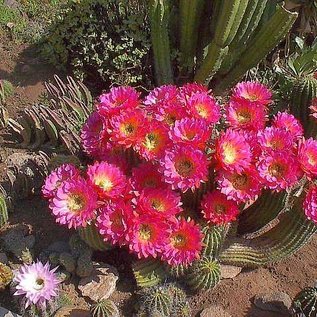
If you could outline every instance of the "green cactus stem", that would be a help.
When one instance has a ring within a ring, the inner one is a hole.
[[[214,37],[211,43],[208,48],[208,52],[200,67],[197,72],[195,76],[195,81],[204,83],[208,83],[212,77],[220,67],[223,59],[228,52],[229,46],[237,32],[241,22],[247,6],[248,2],[247,0],[223,0],[219,16],[217,18],[217,22]]]
[[[5,80],[0,80],[0,104],[4,104],[7,98],[12,95],[14,90],[13,86],[9,81]]]
[[[307,287],[298,293],[295,297],[292,304],[292,316],[297,317],[316,317],[317,315],[317,288],[315,287]]]
[[[170,49],[168,29],[170,9],[169,0],[149,0],[149,7],[151,30],[152,45],[154,57],[155,64],[156,80],[158,85],[169,83],[173,83],[173,77],[170,56]]]
[[[297,13],[288,11],[281,6],[279,6],[275,13],[266,24],[255,30],[255,35],[249,39],[248,44],[244,46],[244,51],[239,58],[234,64],[233,68],[222,78],[220,78],[214,89],[217,94],[222,92],[235,83],[244,75],[247,70],[255,66],[278,44],[285,36],[291,28],[298,15]]]
[[[262,194],[251,206],[246,209],[239,215],[238,228],[238,234],[242,235],[250,233],[254,233],[262,228],[277,217],[284,207],[286,196],[284,192],[277,193],[267,190],[265,190]]]
[[[220,253],[219,259],[222,263],[250,267],[256,267],[280,260],[291,255],[306,243],[312,236],[316,232],[317,228],[314,223],[308,220],[304,214],[302,208],[302,203],[300,198],[296,198],[293,206],[286,212],[281,213],[277,218],[277,224],[269,230],[258,237],[251,239],[236,238],[231,244]],[[261,209],[256,212],[260,213]]]
[[[144,259],[138,260],[132,264],[132,268],[135,279],[138,287],[143,288],[147,287],[151,287],[159,284],[164,281],[167,277],[166,271],[163,263],[158,260],[149,258],[150,259]]]
[[[79,235],[83,241],[84,240],[93,250],[103,251],[111,249],[111,245],[105,242],[104,241],[102,237],[99,233],[94,223],[91,224],[86,226],[79,229],[78,230]]]
[[[191,73],[192,69],[193,69],[197,43],[198,39],[198,31],[200,20],[201,15],[203,11],[205,0],[194,0],[190,1],[186,0],[180,0],[179,4],[180,16],[180,55],[182,71],[184,73]]]
[[[149,315],[147,316],[152,316],[151,313],[154,312],[158,313],[157,317],[158,316],[166,317],[171,316],[171,311],[173,302],[167,287],[161,286],[144,289],[140,294],[140,300],[141,306]]]
[[[290,98],[290,105],[291,111],[294,115],[296,117],[300,120],[303,125],[305,132],[306,137],[317,137],[317,125],[315,119],[310,116],[311,111],[310,110],[311,103],[313,99],[317,97],[317,80],[314,78],[307,77],[305,78],[301,78],[295,81]]]
[[[228,229],[226,226],[212,226],[206,225],[202,227],[202,232],[204,235],[203,245],[204,245],[202,252],[202,256],[217,258],[222,247],[222,245]]]
[[[108,299],[104,299],[92,305],[90,309],[90,314],[91,312],[92,317],[119,317],[119,311],[117,307],[114,303],[114,302]]]
[[[206,290],[214,288],[219,282],[221,277],[220,266],[218,262],[211,257],[202,257],[201,259],[196,261],[191,267],[189,272],[186,277],[186,283],[192,291],[196,292],[204,289]]]

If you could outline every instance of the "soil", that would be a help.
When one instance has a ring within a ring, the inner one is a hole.
[[[190,297],[190,301],[194,316],[198,316],[201,310],[213,304],[221,305],[234,317],[284,317],[278,314],[262,311],[254,307],[251,299],[257,294],[266,292],[282,291],[287,293],[292,297],[304,287],[311,285],[315,282],[317,265],[316,261],[317,237],[315,236],[306,246],[290,258],[279,263],[253,270],[245,270],[234,279],[222,280],[218,286],[211,291],[203,292]],[[16,44],[0,38],[0,79],[8,79],[14,84],[15,92],[8,102],[10,116],[15,117],[20,110],[35,102],[44,90],[44,82],[52,78],[56,70],[42,61],[39,57],[34,47]],[[9,227],[15,224],[22,223],[30,225],[36,238],[35,254],[37,254],[51,243],[57,240],[67,240],[71,232],[55,224],[53,218],[49,215],[47,204],[39,197],[32,197],[28,200],[20,201],[15,210],[10,216]],[[135,289],[135,285],[133,280],[127,255],[125,251],[112,250],[104,253],[95,255],[98,260],[102,260],[117,267],[120,274],[120,280],[117,290],[111,298],[119,305],[124,316],[132,316],[135,300],[132,294]],[[75,305],[87,306],[83,298],[79,296],[75,286],[77,281],[73,280],[69,283],[62,286],[64,290]],[[23,150],[12,149],[4,147],[0,139],[0,180],[5,171],[5,159],[10,153]],[[10,309],[15,310],[10,291],[0,293],[0,305]]]

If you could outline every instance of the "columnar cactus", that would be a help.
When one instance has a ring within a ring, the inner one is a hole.
[[[157,80],[160,84],[173,82],[173,78],[179,81],[194,81],[204,83],[209,83],[213,80],[212,84],[219,93],[236,82],[251,68],[255,66],[273,50],[288,33],[296,19],[298,14],[287,10],[282,6],[278,7],[272,17],[265,24],[258,25],[268,4],[266,0],[229,0],[208,2],[200,0],[172,2],[165,0],[150,1],[151,17],[150,15],[153,50]],[[173,74],[171,67],[171,55],[176,51],[180,52],[179,60],[174,62],[180,70],[180,74]],[[171,11],[179,13],[168,20],[168,15]],[[173,22],[177,18],[180,26],[175,27]],[[180,38],[179,44],[171,39]],[[170,43],[175,42],[177,43],[169,48]]]

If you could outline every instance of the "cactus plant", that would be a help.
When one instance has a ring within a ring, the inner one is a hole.
[[[295,297],[292,304],[292,316],[297,317],[316,317],[317,315],[317,306],[316,308],[317,301],[317,288],[315,287],[307,287],[299,292]]]
[[[161,84],[173,82],[173,77],[177,80],[194,81],[205,83],[210,83],[212,78],[212,86],[219,92],[223,91],[239,80],[249,69],[257,65],[272,50],[277,46],[290,30],[298,15],[297,13],[286,10],[283,6],[279,6],[271,18],[264,24],[259,23],[268,5],[268,1],[258,0],[233,0],[215,1],[211,4],[207,1],[196,0],[192,1],[181,1],[177,4],[173,3],[179,13],[179,27],[173,27],[171,22],[166,17],[171,10],[172,3],[166,0],[150,1],[150,9],[152,13],[150,17],[153,49],[157,81]],[[179,61],[173,61],[181,69],[180,74],[172,75],[171,64],[171,54],[174,50],[179,51],[180,55]],[[179,43],[169,47],[175,37],[180,39]]]
[[[6,286],[8,286],[12,280],[13,278],[13,273],[11,269],[6,265],[0,262],[0,291],[4,290]]]
[[[21,141],[18,145],[23,148],[37,149],[45,146],[54,147],[62,146],[71,154],[80,154],[80,142],[79,131],[91,112],[93,104],[93,99],[87,87],[80,82],[75,80],[67,76],[67,82],[63,82],[57,75],[54,75],[55,83],[46,83],[48,106],[43,104],[37,104],[28,109],[24,109],[16,120],[9,118],[8,125],[12,132],[18,135]]]
[[[103,251],[111,249],[111,245],[103,241],[103,239],[97,230],[96,226],[93,224],[91,224],[79,229],[78,231],[81,238],[83,240],[93,249],[96,250]]]
[[[142,303],[143,309],[147,314],[147,316],[153,316],[151,315],[154,311],[159,316],[165,317],[170,316],[171,312],[172,304],[173,304],[172,299],[167,287],[162,286],[154,287],[147,288],[141,291],[139,295],[140,297],[140,302]]]
[[[132,264],[132,268],[136,282],[138,287],[151,287],[163,282],[167,277],[167,275],[163,264],[159,260],[148,258],[150,259],[144,259],[138,260]]]
[[[221,275],[220,270],[220,266],[218,262],[211,257],[203,257],[195,262],[191,267],[189,272],[186,276],[186,283],[190,288],[190,289],[194,291],[198,291],[204,289],[210,289],[215,287],[219,283]]]
[[[108,299],[104,299],[92,305],[90,309],[91,315],[94,317],[119,317],[119,311],[117,307],[114,303],[114,302]]]
[[[5,103],[6,99],[12,94],[14,90],[13,86],[9,81],[5,80],[0,80],[0,105]]]
[[[0,228],[5,224],[7,223],[8,219],[8,211],[7,204],[5,198],[1,193],[0,196]]]
[[[76,261],[72,254],[65,252],[64,252],[59,255],[59,262],[66,270],[67,271],[71,273],[75,271],[76,267]]]

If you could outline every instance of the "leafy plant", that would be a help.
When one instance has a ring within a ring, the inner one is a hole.
[[[91,81],[98,85],[126,85],[138,85],[147,86],[151,85],[151,72],[149,61],[150,46],[145,1],[125,0],[116,1],[112,0],[103,1],[99,0],[89,1],[85,0],[78,3],[74,3],[67,6],[56,20],[50,31],[43,49],[44,56],[55,65],[70,69],[77,79]]]

